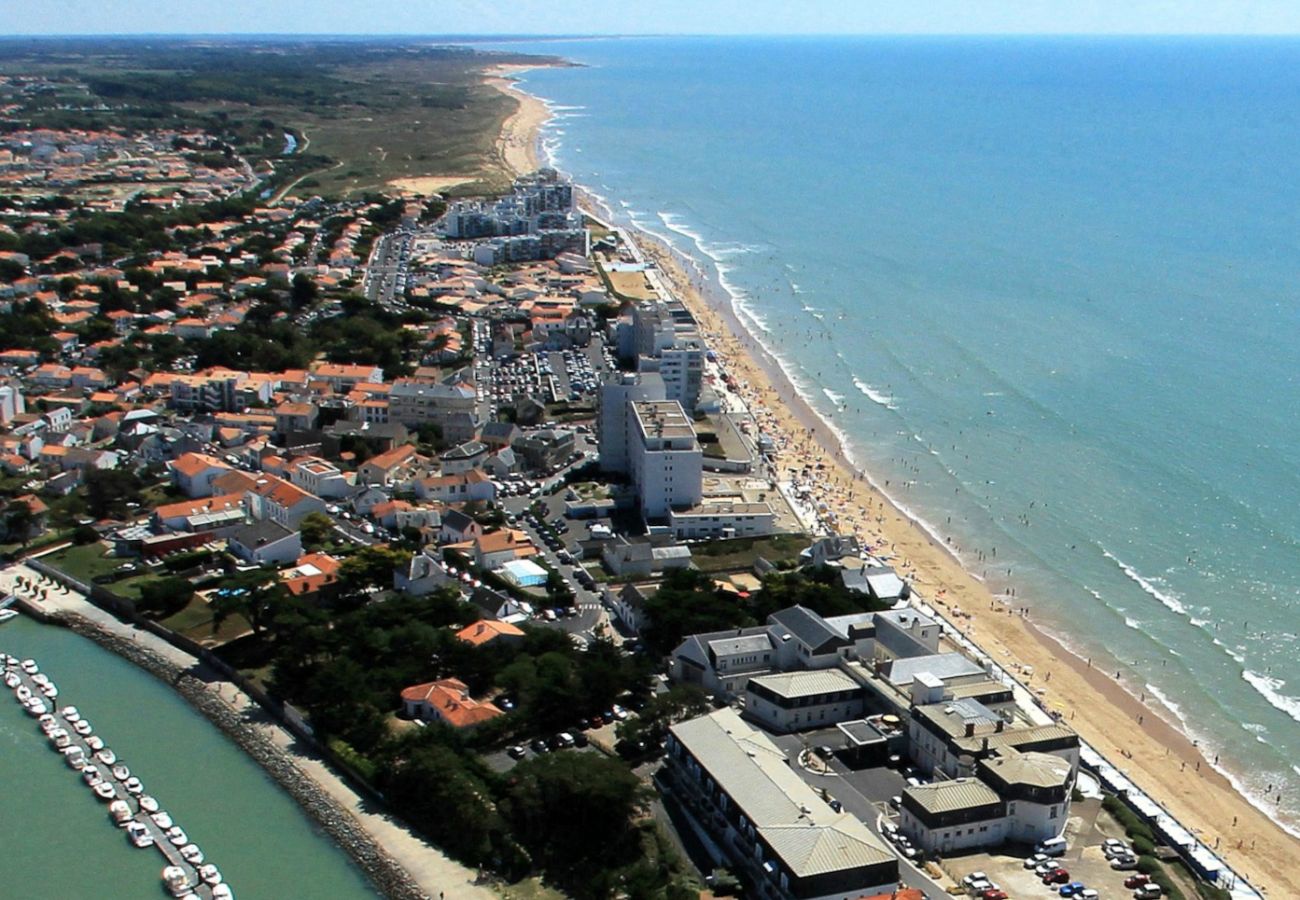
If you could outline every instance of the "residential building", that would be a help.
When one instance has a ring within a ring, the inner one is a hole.
[[[674,795],[699,826],[712,836],[716,863],[732,869],[748,883],[750,895],[769,900],[851,900],[897,884],[899,872],[897,856],[852,813],[835,811],[793,771],[784,753],[765,735],[746,724],[735,711],[728,708],[671,727],[668,744],[666,772]]]
[[[857,681],[837,668],[777,673],[749,678],[745,691],[745,715],[769,730],[780,733],[796,732],[830,727],[840,722],[859,717],[864,714],[865,692]]]
[[[259,521],[234,529],[227,538],[229,550],[237,557],[247,562],[258,564],[281,564],[293,562],[303,555],[303,551],[300,534],[272,521]]]
[[[502,711],[489,701],[479,701],[472,698],[465,683],[455,678],[446,678],[437,681],[411,686],[400,692],[404,714],[409,718],[442,723],[457,729],[468,729],[502,715]]]
[[[630,404],[634,432],[629,447],[629,471],[636,490],[642,515],[649,520],[665,519],[671,510],[689,508],[698,504],[702,498],[702,455],[694,429],[677,401],[643,401]]]
[[[599,394],[598,427],[600,468],[604,473],[630,473],[629,448],[632,442],[631,404],[637,402],[667,400],[664,382],[658,373],[644,373],[637,375],[625,374],[619,380],[601,385]]]

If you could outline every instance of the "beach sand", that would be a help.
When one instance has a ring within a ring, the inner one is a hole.
[[[388,186],[398,191],[423,196],[438,194],[458,185],[470,183],[478,180],[478,176],[471,175],[467,176],[426,176],[399,178],[387,182]]]
[[[636,243],[658,266],[678,296],[690,308],[708,342],[738,386],[764,430],[780,447],[778,462],[782,480],[795,479],[820,488],[821,498],[837,516],[839,532],[858,535],[877,552],[891,554],[893,565],[916,585],[919,595],[939,609],[1003,668],[1016,673],[1048,707],[1062,712],[1065,720],[1137,785],[1165,807],[1258,888],[1270,896],[1300,898],[1300,842],[1250,803],[1202,757],[1194,743],[1161,716],[1168,713],[1130,693],[1111,671],[1094,668],[1034,625],[1031,616],[1016,615],[1014,598],[997,597],[957,559],[878,490],[846,458],[836,436],[791,385],[777,363],[747,332],[731,305],[705,277],[655,237],[638,232]],[[548,107],[501,76],[488,82],[519,100],[521,107],[502,127],[502,158],[519,174],[538,166],[539,130],[548,117]],[[827,467],[810,476],[803,467],[819,462]],[[587,209],[600,216],[600,210],[586,197]],[[1141,684],[1127,687],[1141,694]]]
[[[501,65],[486,71],[485,83],[515,99],[519,105],[515,112],[504,121],[496,146],[496,153],[506,168],[517,174],[530,173],[539,167],[539,150],[540,130],[550,116],[550,111],[546,104],[538,98],[516,88],[515,76],[536,67],[525,65]]]

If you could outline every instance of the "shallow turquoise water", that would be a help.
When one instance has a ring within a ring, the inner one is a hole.
[[[1300,820],[1300,616],[1300,238],[1300,41],[1292,39],[636,39],[509,46],[568,56],[588,67],[531,71],[523,86],[556,104],[545,142],[558,165],[604,198],[614,218],[658,233],[705,264],[813,404],[831,420],[865,467],[998,590],[1015,589],[1019,602],[1081,654],[1112,662],[1133,689],[1158,698],[1239,784],[1290,826]]]
[[[40,625],[22,617],[0,627],[0,651],[35,659],[60,688],[59,703],[75,705],[122,760],[223,873],[240,900],[281,900],[294,897],[371,898],[379,896],[333,841],[314,827],[292,800],[239,749],[165,685],[129,663],[65,629]],[[108,818],[105,808],[51,749],[35,723],[5,690],[0,697],[0,787],[3,845],[0,855],[0,896],[10,900],[43,900],[54,897],[93,897],[120,900],[165,896],[159,877],[164,862],[155,849],[135,850]]]

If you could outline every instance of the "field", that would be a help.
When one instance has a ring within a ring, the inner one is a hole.
[[[505,188],[511,179],[496,147],[502,122],[516,109],[516,101],[484,83],[483,70],[508,63],[555,64],[553,59],[393,41],[183,41],[50,39],[15,42],[0,49],[0,73],[40,74],[59,80],[60,91],[28,99],[17,117],[27,126],[98,128],[112,125],[129,129],[193,126],[224,137],[262,171],[275,170],[266,184],[272,194],[346,196],[406,188],[473,194]],[[298,147],[284,156],[284,133],[294,134]],[[396,181],[428,178],[441,180],[393,186]]]

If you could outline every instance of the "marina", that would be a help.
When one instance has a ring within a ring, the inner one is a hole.
[[[137,849],[154,848],[163,858],[162,881],[169,894],[181,900],[232,900],[234,894],[215,864],[207,861],[198,845],[190,842],[186,834],[145,790],[143,782],[118,758],[74,705],[57,706],[59,689],[34,659],[23,659],[0,652],[4,682],[30,717],[36,720],[52,749],[61,755],[66,765],[78,774],[98,799],[106,803],[110,821],[123,830],[128,842]]]

